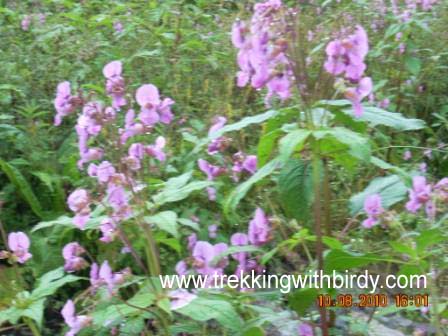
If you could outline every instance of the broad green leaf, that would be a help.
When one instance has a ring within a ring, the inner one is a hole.
[[[310,164],[300,159],[290,159],[281,170],[278,179],[278,187],[281,206],[289,217],[292,217],[300,221],[305,221],[309,219],[314,192],[313,191],[312,168]]]
[[[315,303],[317,298],[318,292],[315,288],[305,288],[301,289],[295,291],[288,296],[288,306],[295,311],[296,311],[299,316],[303,316],[308,308]]]
[[[43,298],[32,302],[28,307],[21,312],[21,316],[30,318],[36,322],[39,328],[43,327],[42,326],[44,309],[45,299],[46,298]]]
[[[257,164],[259,168],[264,166],[268,161],[270,157],[276,146],[277,139],[284,133],[281,129],[277,129],[261,136],[258,144],[257,151]]]
[[[333,270],[338,271],[343,271],[358,267],[365,266],[369,264],[384,261],[389,261],[393,262],[394,260],[386,258],[373,254],[361,254],[351,253],[341,250],[331,250],[325,255],[324,262],[325,272],[328,273],[332,272]]]
[[[166,203],[175,202],[182,200],[188,197],[192,192],[204,189],[208,187],[213,185],[213,182],[207,181],[193,181],[184,186],[179,188],[167,186],[159,193],[152,197],[154,201],[158,206],[162,205]]]
[[[153,224],[157,225],[160,229],[165,231],[171,234],[175,237],[178,237],[177,222],[177,215],[175,212],[171,211],[163,211],[151,216],[144,217],[145,221],[151,224]]]
[[[303,148],[305,144],[307,139],[311,133],[311,131],[304,129],[298,129],[289,133],[285,136],[279,141],[279,158],[285,163],[292,155],[295,151],[299,151]]]
[[[419,119],[405,118],[402,114],[395,112],[390,112],[382,109],[378,107],[370,106],[364,106],[364,111],[361,117],[356,120],[364,121],[368,122],[372,128],[378,125],[382,125],[390,127],[400,131],[407,131],[423,129],[425,126],[425,122]],[[342,111],[351,115],[352,111],[348,109]]]
[[[402,180],[398,175],[392,175],[384,177],[378,177],[372,180],[364,191],[355,195],[350,198],[350,212],[352,216],[362,211],[365,199],[367,196],[378,193],[381,197],[382,201],[382,206],[387,208],[401,201],[406,198],[408,190],[405,184]]]
[[[256,327],[251,327],[250,329],[243,331],[245,332],[241,335],[243,336],[266,336],[262,328],[254,326]]]
[[[417,258],[417,252],[412,246],[406,245],[400,242],[396,241],[390,241],[389,243],[393,249],[394,250],[399,253],[408,255],[414,259]]]
[[[14,167],[4,160],[0,159],[0,168],[6,175],[11,182],[17,189],[21,195],[27,202],[33,211],[39,218],[44,219],[45,217],[42,207],[37,197],[34,193],[31,186],[19,170]]]
[[[277,115],[279,111],[271,110],[267,111],[267,112],[257,115],[243,118],[243,119],[236,123],[227,125],[213,133],[209,137],[210,140],[217,138],[229,132],[234,131],[240,130],[250,125],[255,124],[259,124]]]
[[[198,223],[187,218],[178,218],[177,221],[179,224],[190,227],[195,230],[198,231],[200,230]]]
[[[276,158],[271,161],[267,164],[261,168],[253,175],[247,180],[234,189],[225,201],[224,206],[224,211],[226,215],[230,215],[230,213],[234,212],[237,206],[241,200],[247,193],[251,189],[253,185],[259,182],[274,172],[281,162]]]
[[[222,300],[218,300],[206,299],[198,297],[192,301],[187,305],[176,310],[176,312],[197,321],[204,322],[211,320],[215,320],[224,327],[235,332],[241,331],[243,327],[243,322],[233,307],[229,302]]]
[[[405,59],[405,63],[407,70],[411,72],[413,75],[417,75],[420,73],[421,67],[422,66],[421,61],[419,58],[412,56],[406,56]]]
[[[331,129],[324,129],[315,131],[312,133],[315,138],[324,142],[326,137],[331,137],[335,139],[339,142],[349,147],[349,153],[354,157],[366,161],[370,160],[370,147],[367,139],[358,133],[352,131],[346,128],[340,127],[335,127]],[[334,155],[340,155],[339,153]]]
[[[212,263],[216,263],[217,262],[224,257],[229,256],[229,255],[241,252],[258,252],[262,251],[260,248],[252,245],[248,245],[244,246],[231,246],[224,252],[216,256],[212,261]]]
[[[428,229],[430,230],[425,230],[421,232],[419,236],[416,239],[417,251],[420,253],[424,252],[427,248],[431,246],[439,243],[446,240],[447,239],[444,232],[443,232],[439,229]]]

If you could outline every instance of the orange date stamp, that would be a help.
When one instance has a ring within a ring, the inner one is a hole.
[[[358,308],[386,307],[390,304],[393,304],[397,307],[429,307],[429,294],[416,294],[412,295],[402,294],[397,294],[390,298],[387,294],[361,294],[357,295],[347,294],[341,294],[334,297],[328,294],[320,294],[317,298],[317,306],[322,307]]]

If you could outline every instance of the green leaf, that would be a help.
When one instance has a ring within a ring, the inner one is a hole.
[[[264,336],[265,334],[263,330],[259,327],[258,327],[254,326],[256,327],[252,327],[249,329],[244,331],[243,336]]]
[[[325,142],[325,137],[331,137],[335,139],[339,142],[349,147],[349,153],[354,157],[366,161],[370,160],[370,147],[367,139],[359,134],[350,130],[346,128],[340,127],[335,127],[331,129],[324,129],[315,131],[312,133],[315,138]],[[335,155],[341,155],[336,153]]]
[[[271,110],[267,111],[267,112],[257,115],[243,118],[243,119],[236,123],[227,125],[213,133],[209,135],[209,140],[212,140],[221,136],[228,132],[240,130],[250,125],[262,123],[267,120],[277,115],[279,111]]]
[[[237,206],[241,200],[247,193],[251,189],[253,185],[259,182],[269,175],[273,173],[280,163],[278,159],[274,159],[260,169],[253,175],[249,179],[242,183],[230,193],[224,204],[224,211],[227,216],[234,212]]]
[[[446,240],[445,233],[438,229],[428,229],[430,230],[425,230],[421,232],[419,236],[416,239],[417,251],[420,253],[424,252],[427,248],[431,246],[439,243]]]
[[[300,159],[290,159],[285,165],[280,172],[278,179],[278,184],[280,203],[287,215],[301,221],[306,221],[310,216],[310,211],[314,193],[313,191],[312,168],[310,164]]]
[[[423,129],[425,126],[425,122],[419,119],[405,118],[402,114],[395,112],[390,112],[382,109],[378,107],[370,106],[365,106],[363,114],[359,119],[360,120],[369,122],[370,126],[374,127],[378,125],[382,125],[390,127],[400,131],[407,131]],[[344,110],[345,113],[352,113],[347,110]]]
[[[365,199],[367,196],[378,193],[381,197],[382,201],[382,206],[387,208],[401,201],[406,198],[408,190],[405,184],[402,180],[398,175],[392,175],[384,177],[378,177],[372,180],[364,191],[355,195],[350,198],[350,212],[352,216],[362,211]]]
[[[308,308],[315,303],[317,298],[318,292],[315,288],[305,288],[294,291],[291,295],[288,296],[288,306],[295,311],[296,311],[299,316],[303,316]]]
[[[197,222],[190,220],[192,219],[183,218],[179,218],[178,217],[177,222],[182,225],[187,226],[195,230],[195,231],[199,231],[200,230],[199,226]]]
[[[43,275],[38,284],[37,288],[34,289],[31,295],[32,298],[37,299],[43,298],[47,296],[53,295],[57,290],[66,284],[80,280],[85,278],[72,275],[67,275],[60,277],[59,276],[62,268],[60,268],[49,272]]]
[[[417,258],[417,251],[413,248],[410,246],[397,241],[390,241],[389,243],[393,249],[394,250],[399,253],[408,255],[409,256],[414,259]]]
[[[258,162],[257,163],[259,168],[264,166],[268,162],[275,147],[277,140],[284,132],[279,129],[275,129],[277,130],[272,131],[261,136],[258,144],[257,151],[257,158]]]
[[[326,254],[324,260],[325,270],[326,274],[332,272],[333,270],[338,271],[344,271],[350,269],[368,265],[369,264],[382,261],[389,261],[393,262],[394,260],[383,258],[374,254],[361,254],[351,253],[341,250],[332,250]]]
[[[241,252],[260,252],[263,250],[258,247],[251,245],[247,245],[245,246],[231,246],[224,252],[220,254],[213,258],[212,263],[213,264],[217,263],[219,260],[229,255]]]
[[[42,207],[37,197],[32,190],[31,186],[19,170],[14,167],[4,160],[0,159],[0,169],[6,174],[8,178],[28,204],[36,215],[42,219],[46,218],[45,217]]]
[[[405,65],[408,71],[410,71],[413,75],[417,76],[420,72],[422,64],[421,65],[421,61],[419,58],[412,56],[406,56],[405,59]]]
[[[157,225],[160,229],[165,231],[171,234],[175,237],[177,238],[178,236],[177,223],[177,215],[175,212],[171,211],[163,211],[151,216],[144,217],[145,221],[149,223]]]
[[[279,141],[279,157],[284,163],[291,157],[294,152],[302,150],[305,144],[307,139],[311,133],[311,131],[303,129],[298,129],[289,133],[285,136]]]
[[[213,185],[213,182],[207,181],[194,181],[186,184],[191,176],[191,172],[190,172],[169,180],[165,184],[164,189],[153,197],[154,202],[158,205],[162,205],[166,203],[175,202],[187,198],[192,192],[203,189],[212,185]]]
[[[222,300],[218,300],[206,299],[198,297],[190,302],[189,304],[176,310],[177,312],[194,320],[202,322],[208,321],[213,319],[219,322],[224,327],[235,332],[239,332],[243,327],[243,322],[233,307],[229,302]]]
[[[33,319],[37,324],[40,329],[42,326],[43,316],[44,310],[45,298],[43,298],[32,302],[28,307],[21,312],[21,316],[23,317],[27,317]]]

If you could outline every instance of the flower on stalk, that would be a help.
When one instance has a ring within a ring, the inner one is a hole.
[[[271,231],[270,222],[264,212],[261,208],[257,208],[255,212],[254,218],[250,221],[249,226],[248,235],[250,243],[254,245],[259,246],[266,244],[271,238]]]
[[[91,323],[92,319],[91,317],[84,315],[75,315],[75,306],[72,300],[68,300],[64,306],[61,312],[65,322],[70,329],[64,336],[72,336],[76,335],[79,331],[87,326]]]
[[[428,184],[424,176],[414,176],[413,179],[412,188],[409,192],[409,200],[406,204],[406,209],[412,213],[416,213],[424,204],[427,208],[427,214],[431,216],[433,212],[432,195],[432,185]]]
[[[124,97],[125,93],[124,79],[121,75],[122,71],[122,63],[119,61],[113,61],[104,66],[103,71],[103,76],[107,79],[106,84],[106,90],[108,94],[112,99],[112,106],[116,109],[120,109],[120,107],[126,105],[127,101]]]
[[[65,260],[64,269],[67,272],[74,272],[82,269],[86,267],[88,263],[79,255],[85,254],[85,249],[81,246],[80,246],[78,242],[71,242],[64,246],[62,253],[64,260]]]
[[[73,222],[78,228],[83,229],[85,225],[90,217],[90,197],[88,193],[85,189],[77,189],[71,193],[68,198],[67,202],[70,209],[75,213],[75,218],[74,216]]]
[[[32,257],[32,254],[28,252],[30,245],[30,241],[28,237],[25,233],[21,232],[11,232],[8,236],[8,246],[10,251],[11,251],[14,258],[19,263],[23,264]]]
[[[379,218],[384,212],[384,210],[381,204],[382,200],[380,195],[378,194],[374,194],[367,196],[364,202],[364,209],[366,213],[369,217],[363,221],[362,225],[366,228],[371,228],[376,224],[379,222]]]

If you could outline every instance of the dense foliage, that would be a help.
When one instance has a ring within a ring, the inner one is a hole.
[[[221,335],[422,335],[448,335],[447,251],[448,203],[448,31],[448,4],[442,0],[293,0],[243,1],[218,0],[80,1],[66,0],[4,1],[0,1],[0,182],[0,333],[7,335]],[[329,274],[396,274],[408,286],[377,289],[390,299],[387,307],[318,307],[319,294],[338,300],[370,292],[364,288],[293,288],[287,292],[273,287],[258,289],[231,286],[230,281],[219,289],[210,281],[201,289],[163,288],[159,275],[175,274],[201,276],[261,274],[300,275],[316,270]],[[429,304],[410,304],[396,294],[429,295]],[[428,280],[426,289],[410,289],[410,278],[424,274]]]

